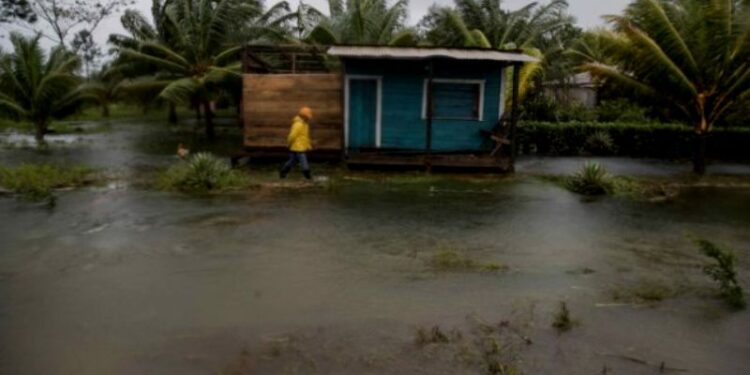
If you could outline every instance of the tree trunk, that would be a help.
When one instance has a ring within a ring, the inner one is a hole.
[[[206,135],[208,139],[214,139],[215,135],[213,120],[213,113],[212,113],[210,101],[206,100],[203,103],[205,117],[206,123]]]
[[[110,111],[109,106],[105,104],[106,105],[102,105],[102,117],[107,118],[111,117],[110,116]]]
[[[705,175],[706,171],[706,152],[707,134],[704,132],[695,132],[695,142],[693,162],[693,170],[695,174],[701,175]]]
[[[201,114],[201,102],[197,100],[195,100],[193,104],[195,109],[196,121],[200,121],[202,119]]]
[[[168,122],[171,124],[177,124],[178,120],[175,104],[171,103],[169,103],[169,107]]]
[[[242,104],[240,103],[238,103],[237,108],[237,124],[239,129],[243,129],[244,127],[244,122],[243,115]]]
[[[35,139],[37,143],[38,146],[44,145],[45,143],[44,137],[47,132],[47,126],[45,122],[37,122],[35,128],[36,126],[35,133]]]

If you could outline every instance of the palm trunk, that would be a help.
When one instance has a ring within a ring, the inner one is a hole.
[[[175,104],[171,103],[169,103],[169,107],[168,122],[171,124],[177,124],[178,120]]]
[[[37,145],[42,146],[45,142],[44,137],[47,132],[47,126],[46,122],[40,121],[35,124],[35,139],[37,143]]]
[[[706,154],[707,134],[703,132],[696,132],[695,137],[695,141],[693,163],[693,170],[695,174],[701,175],[705,175],[706,171]]]
[[[204,111],[206,122],[206,135],[208,139],[214,139],[215,135],[213,120],[213,114],[211,108],[210,101],[206,100],[203,103]]]
[[[202,119],[201,114],[201,102],[198,100],[194,100],[193,105],[195,109],[196,121],[200,121]]]

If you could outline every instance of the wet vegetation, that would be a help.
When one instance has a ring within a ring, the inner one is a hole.
[[[478,262],[461,253],[448,249],[442,249],[433,255],[428,264],[434,271],[439,272],[486,272],[491,273],[500,272],[508,270],[508,266],[492,262],[486,263]]]
[[[560,302],[559,308],[554,315],[552,325],[559,333],[563,333],[569,331],[580,323],[578,321],[573,319],[569,310],[566,302]]]
[[[31,164],[27,163],[16,167],[0,167],[0,187],[4,188],[13,193],[18,194],[25,199],[32,201],[39,201],[51,198],[55,189],[72,188],[93,184],[97,181],[95,173],[93,169],[81,166],[63,166],[47,164]]]
[[[242,188],[248,186],[248,177],[243,173],[230,167],[227,161],[208,153],[199,153],[188,157],[186,161],[178,163],[162,173],[159,179],[158,185],[161,189],[178,191],[188,193],[199,193],[218,192]]]
[[[705,239],[696,239],[695,241],[704,255],[714,261],[715,263],[703,266],[703,272],[719,284],[720,295],[729,306],[735,309],[744,309],[747,305],[743,289],[737,279],[736,262],[736,258],[733,251],[719,247],[719,246]]]
[[[467,333],[455,328],[446,334],[439,326],[434,326],[430,329],[418,326],[415,336],[415,344],[424,351],[440,348],[442,355],[452,355],[454,359],[467,367],[480,369],[484,374],[515,375],[523,373],[520,368],[521,354],[524,348],[533,343],[523,331],[523,325],[504,320],[494,324],[482,320],[475,316],[466,317],[471,326]]]
[[[584,165],[580,171],[567,179],[565,186],[573,192],[584,195],[589,196],[605,195],[614,192],[614,185],[612,181],[612,177],[601,164],[590,162]]]
[[[660,281],[648,279],[639,281],[635,285],[616,289],[612,291],[612,297],[615,301],[623,303],[653,306],[665,300],[678,296],[680,292],[678,289]]]

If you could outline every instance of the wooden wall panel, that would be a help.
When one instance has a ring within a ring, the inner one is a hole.
[[[312,108],[315,115],[311,128],[311,134],[316,150],[341,150],[343,126],[342,87],[341,75],[335,74],[263,75],[248,74],[244,76],[243,93],[243,115],[245,131],[245,146],[251,148],[275,148],[286,147],[286,139],[292,120],[302,106],[308,106]]]

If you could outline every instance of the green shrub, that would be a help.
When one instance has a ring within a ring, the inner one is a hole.
[[[563,105],[560,109],[558,119],[557,121],[567,122],[570,121],[580,121],[584,122],[595,121],[597,120],[597,115],[595,111],[587,107],[581,103],[575,101],[569,104]]]
[[[626,99],[617,99],[615,100],[603,101],[596,107],[597,116],[597,120],[601,122],[619,122],[642,123],[646,123],[650,121],[646,114],[647,110],[644,108]]]
[[[613,184],[611,176],[607,172],[605,168],[598,163],[593,163],[589,162],[584,165],[580,171],[567,179],[566,183],[566,187],[570,190],[576,193],[589,196],[604,195],[613,191]]]
[[[590,153],[594,155],[609,155],[614,153],[614,142],[608,132],[604,131],[598,131],[588,136],[586,140],[585,149]]]
[[[563,121],[594,121],[598,118],[595,111],[586,107],[582,104],[578,102],[566,103],[562,103],[555,99],[544,95],[540,95],[533,98],[529,98],[522,104],[521,111],[524,119],[532,121],[550,121],[554,122]]]
[[[517,139],[519,149],[526,153],[532,153],[546,155],[577,156],[583,155],[588,138],[598,132],[608,133],[611,138],[614,146],[611,154],[615,156],[642,157],[673,159],[686,159],[692,157],[694,146],[694,132],[690,126],[675,124],[602,123],[580,122],[555,123],[551,122],[524,122],[518,126]],[[731,129],[717,128],[708,135],[707,154],[713,158],[728,160],[750,160],[750,128],[735,128]]]
[[[720,294],[730,307],[737,309],[744,309],[746,305],[743,288],[739,284],[735,267],[735,258],[734,254],[731,250],[723,249],[711,242],[703,239],[694,240],[704,255],[714,260],[716,264],[707,265],[702,268],[704,272],[719,284]]]
[[[93,182],[93,170],[89,168],[80,166],[68,167],[46,164],[23,164],[14,168],[0,167],[0,186],[13,192],[19,194],[26,199],[34,201],[38,201],[50,198],[54,189],[66,188],[83,186]]]
[[[200,153],[192,155],[186,162],[170,167],[160,178],[159,185],[162,189],[169,190],[174,190],[191,193],[205,193],[215,191],[221,191],[239,188],[247,186],[247,177],[239,171],[232,170],[226,161],[220,159],[209,153]]]

